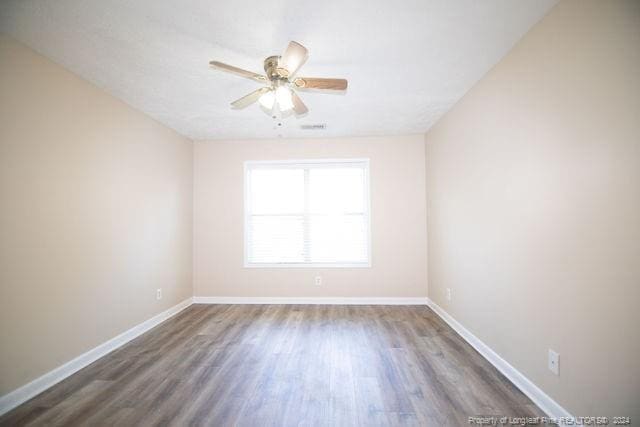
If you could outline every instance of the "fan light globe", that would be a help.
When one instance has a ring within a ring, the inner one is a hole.
[[[259,103],[265,108],[270,111],[273,109],[274,103],[276,99],[276,98],[275,94],[273,90],[270,91],[265,93],[259,98]]]
[[[293,107],[292,94],[290,89],[284,86],[280,86],[275,90],[271,90],[263,94],[259,99],[260,104],[265,108],[270,111],[273,109],[275,104],[277,103],[278,109],[279,111],[284,112],[291,110]]]
[[[279,110],[283,112],[293,109],[292,93],[290,89],[284,86],[281,86],[276,89],[275,96],[279,106]]]

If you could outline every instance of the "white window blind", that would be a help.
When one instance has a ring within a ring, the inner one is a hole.
[[[370,265],[369,163],[367,159],[350,159],[346,160],[321,160],[270,162],[245,162],[245,266],[252,267],[326,266],[331,267],[365,267]]]

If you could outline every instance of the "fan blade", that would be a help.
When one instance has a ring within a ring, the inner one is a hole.
[[[291,93],[292,93],[292,97],[293,109],[295,113],[295,114],[300,115],[304,114],[308,112],[308,109],[301,99],[296,93],[296,92],[292,90]]]
[[[221,70],[237,74],[241,76],[249,78],[258,81],[262,82],[266,82],[267,80],[266,76],[265,76],[249,71],[217,61],[210,61],[210,65]]]
[[[273,89],[267,87],[262,87],[239,99],[230,104],[235,108],[240,109],[244,108],[258,100],[263,94],[268,92]]]
[[[308,50],[303,46],[295,41],[291,41],[279,61],[278,68],[287,70],[287,77],[293,76],[296,72],[306,61],[308,57]]]
[[[300,77],[294,80],[294,85],[299,88],[323,89],[328,90],[346,90],[348,85],[347,79],[320,78]]]

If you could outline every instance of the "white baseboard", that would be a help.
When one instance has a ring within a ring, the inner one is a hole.
[[[289,304],[322,305],[427,305],[427,297],[215,297],[196,296],[194,299],[194,304]]]
[[[192,304],[192,298],[188,298],[180,303],[149,319],[139,324],[119,335],[45,374],[25,385],[5,395],[0,397],[0,416],[7,412],[37,395],[83,368],[149,330],[183,310]]]
[[[571,414],[555,401],[520,372],[501,357],[494,351],[452,317],[443,309],[430,299],[428,299],[428,306],[486,359],[493,365],[506,377],[527,396],[544,412],[550,417],[558,419],[563,417],[570,418],[574,418]]]

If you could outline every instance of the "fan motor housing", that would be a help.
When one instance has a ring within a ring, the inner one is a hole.
[[[267,76],[269,80],[273,82],[278,81],[287,81],[288,75],[288,71],[282,68],[278,68],[278,64],[281,57],[276,55],[268,57],[264,60],[264,69]]]

